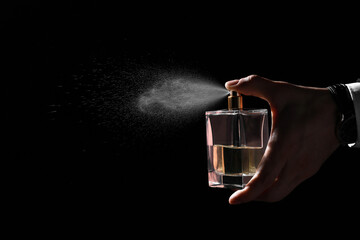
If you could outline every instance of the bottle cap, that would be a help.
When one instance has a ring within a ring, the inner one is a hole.
[[[228,110],[232,110],[241,109],[243,108],[242,95],[235,91],[230,91],[230,95],[228,97]]]

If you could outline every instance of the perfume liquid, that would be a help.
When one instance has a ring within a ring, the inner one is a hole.
[[[251,179],[255,173],[258,165],[262,158],[265,149],[262,147],[242,147],[222,145],[215,145],[213,146],[208,146],[208,151],[209,163],[210,163],[208,175],[209,181],[209,186],[213,187],[224,188],[243,188]]]
[[[248,175],[252,175],[256,172],[256,168],[262,157],[263,153],[263,147],[241,147],[233,146],[217,145],[213,145],[213,158],[214,170],[219,174],[233,176],[241,176],[244,174]]]

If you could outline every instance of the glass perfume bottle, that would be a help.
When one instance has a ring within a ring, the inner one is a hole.
[[[228,97],[228,110],[206,111],[206,133],[207,147],[208,169],[208,179],[210,187],[227,188],[243,188],[250,180],[255,173],[258,165],[264,153],[269,138],[268,117],[268,113],[267,109],[242,109],[242,96],[236,92],[232,91]]]

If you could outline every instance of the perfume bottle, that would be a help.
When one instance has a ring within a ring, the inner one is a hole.
[[[267,109],[243,109],[242,104],[242,96],[235,91],[231,91],[228,97],[228,110],[207,111],[205,114],[206,121],[207,158],[208,162],[208,179],[210,187],[227,188],[243,188],[248,183],[255,173],[258,165],[264,153],[269,138],[268,117],[268,113]]]

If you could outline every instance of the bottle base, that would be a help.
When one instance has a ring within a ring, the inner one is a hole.
[[[249,181],[250,181],[254,174],[245,174],[233,176],[220,174],[214,171],[209,171],[208,174],[209,183],[209,187],[218,188],[239,189],[243,189]]]

